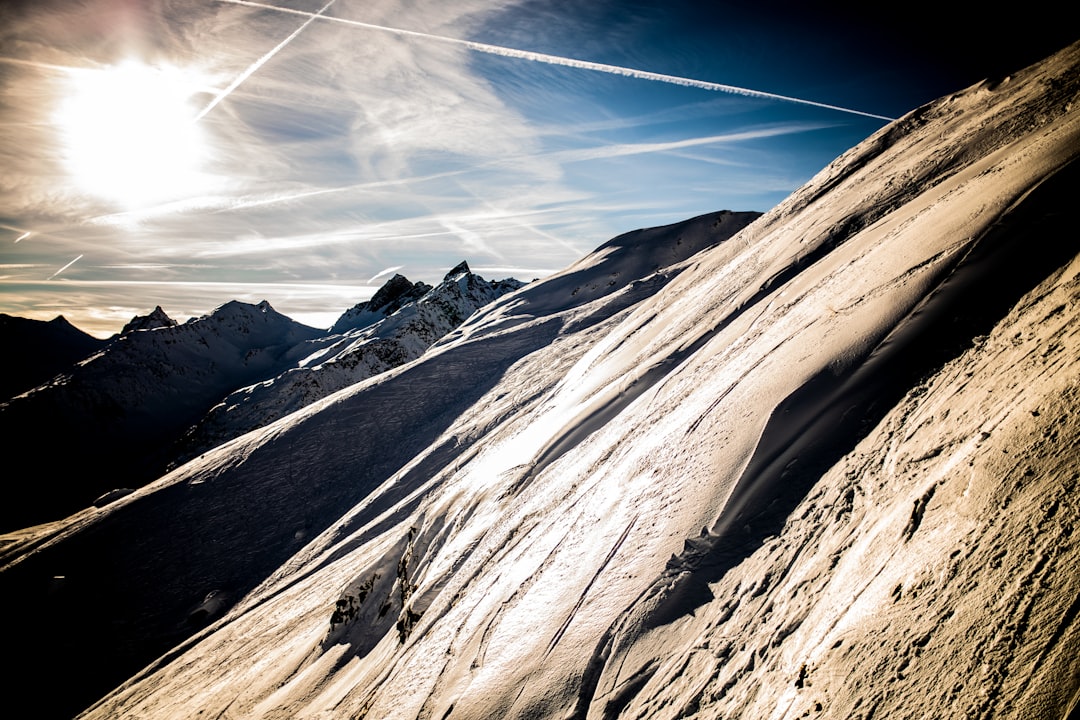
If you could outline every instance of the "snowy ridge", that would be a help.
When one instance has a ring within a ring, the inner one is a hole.
[[[138,487],[170,467],[218,444],[263,425],[350,384],[413,359],[483,305],[522,285],[514,279],[489,282],[471,273],[465,262],[454,268],[437,288],[395,276],[369,300],[345,312],[334,328],[351,328],[338,333],[301,326],[263,302],[255,305],[234,301],[180,326],[159,307],[147,315],[135,317],[109,342],[86,337],[100,352],[78,365],[58,365],[67,374],[0,408],[0,428],[9,428],[17,443],[51,431],[64,434],[69,452],[50,464],[34,487],[19,484],[14,490],[17,501],[0,514],[0,528],[8,529],[55,519],[91,503],[100,505],[124,495],[116,489]],[[60,319],[45,325],[12,317],[11,328],[44,326],[53,333],[84,335]],[[110,471],[87,478],[79,470],[88,466],[108,467]]]
[[[1077,521],[1080,286],[1080,244],[1064,212],[1080,174],[1079,44],[1009,78],[974,87],[916,110],[844,155],[785,202],[750,225],[724,213],[619,237],[567,271],[506,296],[479,312],[417,360],[358,383],[206,454],[110,506],[5,538],[0,592],[12,599],[11,648],[24,662],[10,677],[12,697],[42,667],[74,679],[67,697],[51,698],[54,714],[83,707],[117,684],[84,717],[649,718],[730,717],[1068,717],[1075,712],[1080,634]],[[88,643],[99,649],[100,666],[88,669],[76,658]]]
[[[74,516],[67,521],[3,538],[0,588],[12,588],[10,609],[34,635],[10,641],[21,649],[27,674],[46,666],[69,673],[68,693],[50,697],[63,716],[90,702],[203,625],[186,620],[213,592],[219,613],[200,617],[211,621],[276,571],[322,531],[342,520],[338,533],[347,533],[351,519],[365,523],[402,499],[415,504],[416,492],[442,464],[473,453],[485,439],[482,429],[441,437],[463,410],[485,397],[482,422],[495,425],[501,416],[521,415],[627,310],[647,299],[687,268],[696,252],[724,241],[758,216],[723,212],[643,233],[632,233],[562,274],[507,295],[472,318],[418,362],[409,363],[345,389],[272,424],[210,452],[110,506]],[[643,243],[673,263],[638,279],[621,275],[610,285],[611,269],[638,267]],[[373,506],[356,505],[405,465],[407,480],[392,484]],[[84,629],[76,639],[43,619],[59,615]],[[91,667],[79,661],[78,647],[95,646],[98,659]],[[531,309],[559,307],[549,315],[513,314],[511,308]],[[513,392],[491,394],[492,387],[506,377]],[[30,592],[55,585],[54,577],[63,576],[63,592]],[[398,610],[386,610],[393,628]]]
[[[185,438],[189,458],[237,436],[267,424],[350,385],[420,357],[432,344],[458,326],[478,309],[523,285],[520,281],[509,279],[489,282],[471,272],[467,264],[463,262],[448,273],[440,284],[433,288],[423,283],[412,284],[401,275],[396,275],[370,300],[347,311],[330,330],[331,337],[320,341],[320,348],[280,375],[234,391],[211,410]]]

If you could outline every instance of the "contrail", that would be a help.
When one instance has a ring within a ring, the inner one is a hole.
[[[590,148],[556,151],[548,155],[561,162],[568,163],[657,152],[664,152],[703,145],[739,142],[828,128],[831,124],[798,124],[796,125],[782,125],[732,133],[665,142],[647,143],[627,143]]]
[[[330,0],[316,13],[305,12],[298,13],[309,17],[306,21],[276,46],[250,66],[230,83],[226,88],[216,95],[204,109],[191,121],[196,123],[200,120],[255,72],[285,47],[315,20],[321,17],[324,12],[337,0]]]
[[[51,280],[69,268],[83,257],[83,254],[81,254],[65,265],[48,278],[48,280]]]
[[[17,243],[31,236],[32,232],[31,231],[27,231],[14,240],[14,243]]]
[[[624,67],[529,51],[368,23],[336,17],[323,15],[329,4],[317,13],[280,7],[250,0],[220,0],[224,2],[302,16],[309,18],[304,26],[316,19],[320,19],[350,26],[387,32],[401,36],[432,40],[458,45],[483,53],[611,74],[751,97],[774,100],[805,105],[892,122],[895,118],[810,100],[734,86]]]
[[[401,269],[405,266],[398,265],[400,266],[393,266],[385,269],[377,273],[370,278],[367,282],[369,285],[379,278]]]

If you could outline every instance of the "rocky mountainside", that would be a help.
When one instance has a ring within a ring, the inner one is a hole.
[[[168,316],[160,306],[156,306],[155,309],[148,314],[143,316],[136,316],[123,327],[120,334],[123,336],[139,330],[152,330],[152,329],[173,327],[177,325],[177,322]]]
[[[65,678],[64,692],[28,698],[48,717],[88,708],[84,717],[647,718],[1076,717],[1080,695],[1079,507],[1080,244],[1066,209],[1080,178],[1080,42],[1041,63],[920,107],[846,153],[765,216],[715,214],[618,237],[568,269],[489,304],[417,360],[350,386],[199,457],[111,505],[2,538],[0,594],[9,599],[7,646],[20,663],[4,677],[8,697],[20,698],[43,672]]]

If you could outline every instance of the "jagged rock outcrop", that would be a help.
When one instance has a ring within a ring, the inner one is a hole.
[[[355,329],[366,327],[399,310],[404,304],[420,299],[433,287],[423,282],[412,283],[402,274],[396,274],[383,285],[370,300],[359,303],[345,312],[330,329],[330,334],[342,334]]]

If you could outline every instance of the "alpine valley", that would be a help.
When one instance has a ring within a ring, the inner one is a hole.
[[[529,283],[485,281],[459,265],[435,288],[396,277],[327,332],[299,325],[264,305],[231,304],[180,326],[156,311],[80,362],[0,406],[8,458],[0,554],[6,700],[35,717],[135,718],[773,718],[1080,718],[1080,341],[1080,239],[1069,209],[1080,183],[1080,50],[1079,43],[1010,76],[993,78],[914,110],[852,148],[767,214],[719,212],[614,238],[560,273]]]

